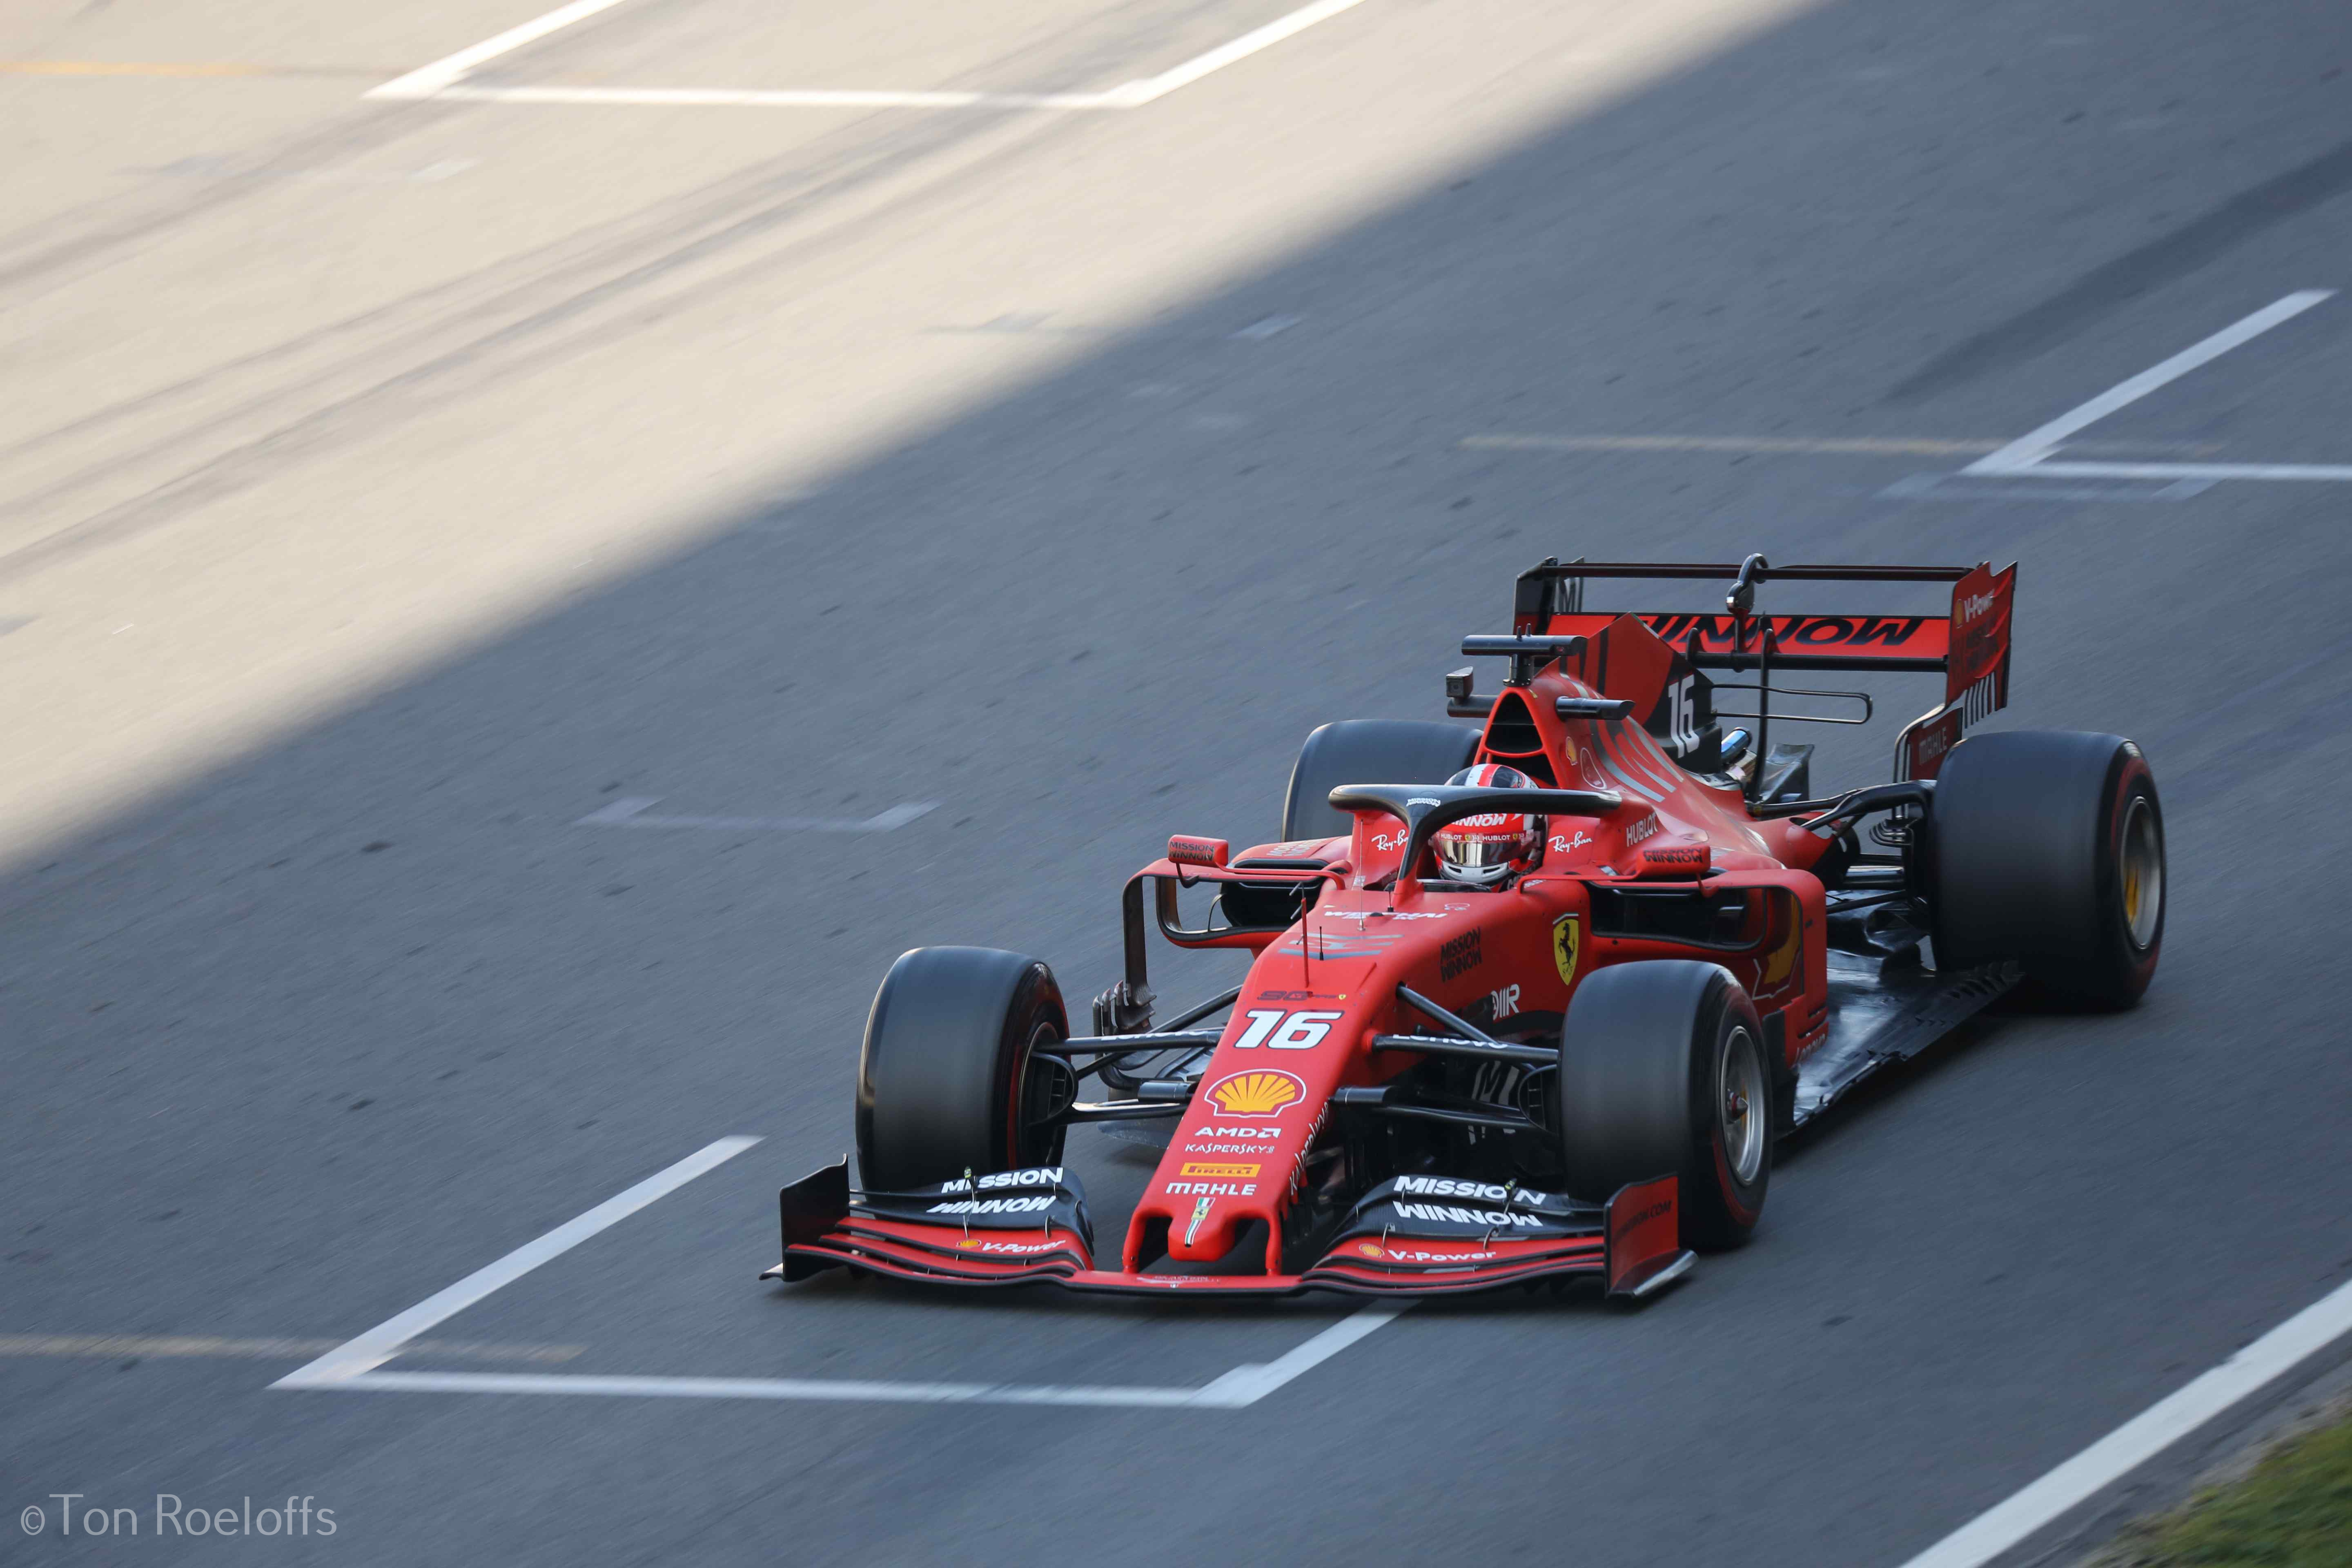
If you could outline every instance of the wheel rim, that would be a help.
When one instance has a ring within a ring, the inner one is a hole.
[[[1744,1026],[1735,1028],[1725,1039],[1719,1068],[1717,1109],[1718,1129],[1725,1157],[1737,1181],[1743,1186],[1752,1183],[1759,1173],[1764,1156],[1768,1104],[1759,1054],[1753,1037]]]
[[[2152,943],[2163,913],[2164,854],[2154,812],[2145,795],[2134,795],[2129,803],[2120,839],[2120,872],[2122,912],[2126,934],[2135,950],[2145,952]]]

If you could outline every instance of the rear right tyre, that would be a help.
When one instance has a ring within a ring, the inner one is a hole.
[[[2148,764],[2137,744],[2116,735],[2072,731],[2004,731],[1972,737],[1953,749],[1942,764],[1925,824],[1927,890],[1936,954],[1940,967],[1965,967],[2004,959],[2018,961],[2047,990],[2100,1007],[2129,1007],[2146,991],[2160,957],[2165,911],[2165,857],[2161,807]]]

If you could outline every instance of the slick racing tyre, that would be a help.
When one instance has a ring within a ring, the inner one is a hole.
[[[1744,1243],[1760,1217],[1769,1181],[1772,1153],[1771,1070],[1757,1011],[1732,974],[1718,966],[1685,959],[1620,963],[1593,972],[1574,992],[1563,1022],[1561,1060],[1549,1109],[1559,1133],[1570,1192],[1601,1202],[1628,1184],[1677,1173],[1681,1243],[1692,1249],[1721,1249]]]
[[[1479,731],[1434,721],[1349,721],[1322,725],[1308,736],[1295,764],[1285,803],[1282,835],[1288,841],[1319,839],[1349,833],[1353,818],[1328,805],[1328,792],[1341,785],[1369,784],[1441,784],[1469,764],[1479,740]]]
[[[2115,735],[2070,731],[2008,731],[1975,736],[1956,746],[1942,763],[1927,818],[1927,885],[1938,967],[1959,968],[2003,959],[2016,960],[2046,990],[2098,1006],[2119,1008],[2135,1004],[2151,981],[2160,953],[2165,913],[2165,855],[2161,808],[2147,762],[2134,742]]]
[[[1049,1054],[1069,1034],[1064,1001],[1050,970],[1043,962],[994,949],[933,946],[907,952],[890,968],[873,1004],[862,1047],[856,1091],[856,1134],[862,1183],[870,1191],[903,1191],[962,1176],[1058,1163],[1073,1084],[1061,1058]]]

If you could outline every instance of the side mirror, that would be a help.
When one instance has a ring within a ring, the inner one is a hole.
[[[1170,838],[1166,858],[1171,862],[1221,868],[1227,867],[1230,852],[1228,841],[1185,835],[1175,835]]]

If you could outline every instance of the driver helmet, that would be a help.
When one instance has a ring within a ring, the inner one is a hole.
[[[1433,836],[1432,843],[1443,878],[1470,886],[1495,886],[1538,863],[1547,826],[1544,816],[1511,812],[1477,814],[1457,820]],[[1462,770],[1447,781],[1449,785],[1497,789],[1532,789],[1539,787],[1529,776],[1504,764],[1486,763]]]

